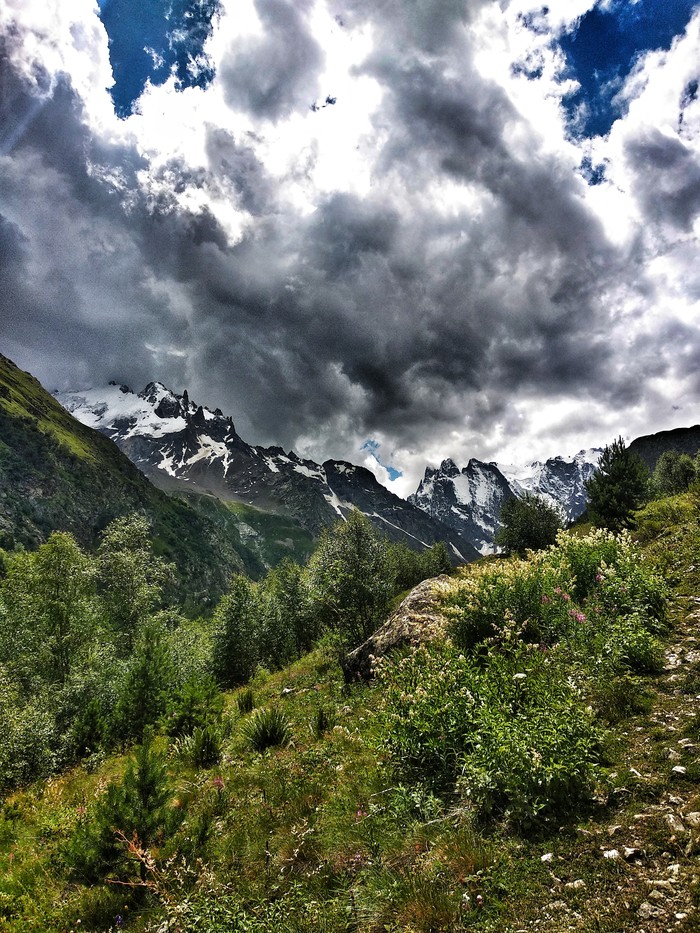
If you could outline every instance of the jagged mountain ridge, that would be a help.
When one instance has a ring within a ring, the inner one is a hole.
[[[595,470],[601,450],[597,448],[581,452],[570,458],[558,456],[544,462],[536,461],[523,469],[493,462],[488,463],[472,458],[462,470],[449,457],[437,468],[427,467],[423,478],[416,492],[409,497],[409,501],[460,533],[483,555],[495,551],[494,538],[501,526],[500,517],[502,507],[508,499],[529,492],[541,496],[557,508],[565,521],[572,521],[584,512],[586,504],[585,482]]]
[[[155,484],[166,490],[186,489],[214,494],[217,498],[289,515],[315,536],[356,507],[368,516],[373,525],[393,540],[402,542],[420,551],[442,539],[456,563],[470,560],[479,555],[460,533],[384,488],[369,470],[346,462],[329,460],[320,465],[279,447],[249,446],[237,433],[231,417],[192,402],[186,390],[179,396],[160,383],[151,383],[138,395],[127,387],[113,383],[103,389],[57,394],[58,400],[79,420],[109,437]]]

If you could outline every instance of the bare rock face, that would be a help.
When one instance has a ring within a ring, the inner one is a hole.
[[[373,675],[374,661],[387,656],[395,649],[406,646],[415,647],[445,633],[447,620],[440,608],[440,596],[451,588],[450,576],[442,575],[424,581],[415,587],[381,627],[360,646],[347,654],[342,664],[346,682],[370,679]]]

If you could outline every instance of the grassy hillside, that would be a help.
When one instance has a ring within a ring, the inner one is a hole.
[[[112,833],[116,810],[107,808],[106,787],[127,787],[128,756],[92,759],[63,776],[7,796],[0,817],[0,913],[6,931],[113,930],[250,931],[396,931],[609,931],[696,931],[700,892],[700,780],[698,695],[700,691],[700,503],[690,494],[648,506],[638,521],[644,556],[631,541],[580,530],[534,561],[492,561],[459,572],[443,605],[449,637],[381,668],[378,683],[345,686],[331,642],[277,674],[259,671],[249,686],[226,694],[217,747],[206,751],[202,739],[156,737],[151,760],[162,758],[161,794],[147,843],[132,835],[122,804],[123,831],[116,861],[86,865],[101,817]],[[275,711],[284,741],[257,752],[252,743],[272,734],[272,714],[255,710]]]
[[[32,548],[44,541],[53,530],[71,531],[82,545],[93,546],[104,527],[115,517],[135,510],[146,514],[153,525],[157,553],[176,563],[182,591],[194,605],[210,605],[224,590],[232,572],[245,572],[256,578],[283,555],[306,556],[311,541],[294,522],[249,509],[243,515],[208,497],[170,497],[155,488],[109,439],[76,421],[37,381],[0,354],[0,548],[10,550],[18,546]]]

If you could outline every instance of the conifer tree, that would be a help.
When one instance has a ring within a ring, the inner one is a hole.
[[[649,472],[640,457],[627,448],[621,436],[604,448],[599,460],[598,469],[586,483],[589,516],[596,525],[616,531],[631,525],[632,513],[644,503],[647,497],[649,482]]]

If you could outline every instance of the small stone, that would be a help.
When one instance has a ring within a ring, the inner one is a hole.
[[[637,847],[623,846],[623,856],[626,861],[629,861],[635,858],[641,857],[642,854],[640,849]]]
[[[687,918],[688,914],[684,912],[678,912],[674,914],[674,918],[677,920],[683,920]]]
[[[681,754],[674,749],[667,749],[667,758],[672,761],[677,761],[681,760]]]
[[[700,812],[695,811],[685,814],[683,818],[686,823],[693,828],[697,828],[700,827]]]
[[[675,863],[668,866],[668,872],[673,878],[677,878],[679,873],[680,867],[679,863]]]
[[[666,821],[672,833],[680,835],[685,834],[687,831],[683,822],[675,813],[668,813],[666,816]]]
[[[657,889],[653,889],[649,895],[650,899],[657,901],[662,901],[666,899],[666,897],[661,891]]]
[[[578,879],[571,882],[567,882],[564,886],[565,888],[574,890],[578,890],[586,888],[586,882],[582,879]]]
[[[541,861],[544,862],[548,862],[552,861],[554,857],[553,853],[547,853],[541,856]]]
[[[611,849],[603,851],[603,857],[607,859],[616,860],[620,858],[620,852],[616,849]]]
[[[680,776],[684,776],[687,770],[686,767],[677,765],[671,769],[672,774]]]
[[[659,916],[660,912],[657,908],[653,907],[649,902],[645,901],[640,906],[637,912],[640,919],[644,920],[654,918]]]
[[[662,890],[672,894],[674,890],[673,884],[669,880],[661,879],[651,880],[653,879],[647,879],[646,883],[652,888]]]

